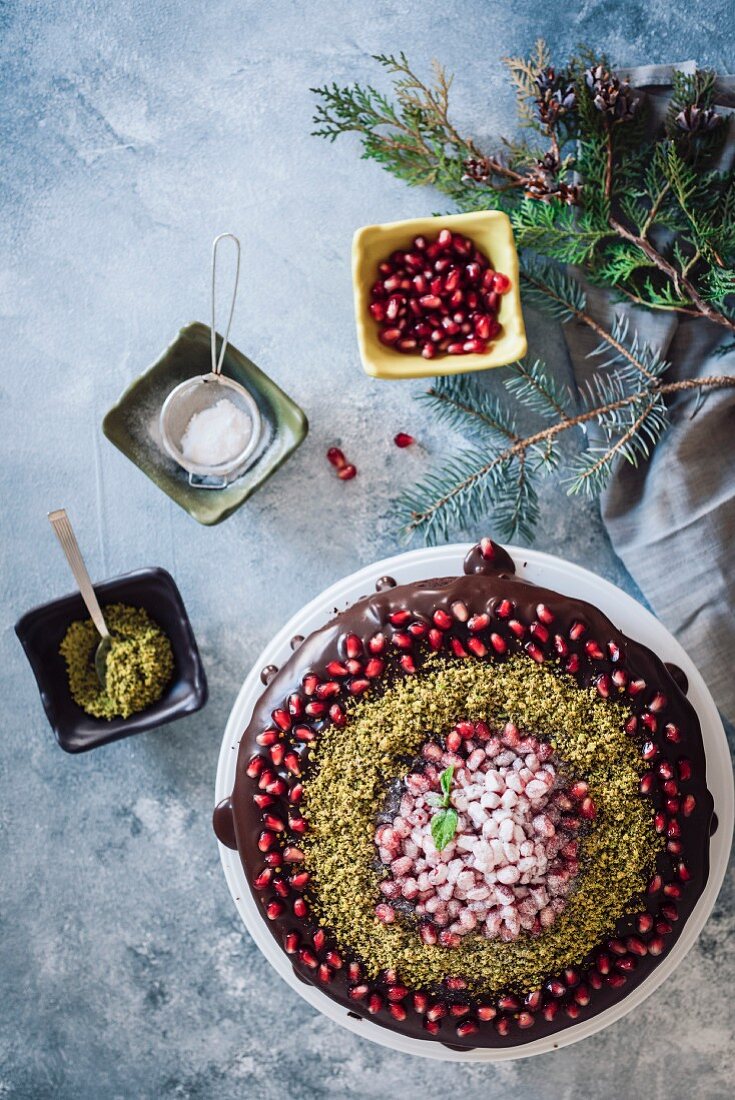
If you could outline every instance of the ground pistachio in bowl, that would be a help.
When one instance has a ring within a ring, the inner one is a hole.
[[[106,664],[106,681],[103,688],[95,670],[94,656],[99,640],[99,635],[91,619],[76,621],[70,625],[61,643],[60,652],[66,663],[71,696],[80,708],[92,717],[110,720],[117,717],[127,718],[149,707],[160,699],[171,680],[174,669],[174,658],[169,638],[144,609],[122,604],[110,604],[103,610],[112,641]]]

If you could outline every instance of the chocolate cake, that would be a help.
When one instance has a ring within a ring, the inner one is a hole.
[[[255,900],[299,978],[317,986],[354,1014],[406,1035],[459,1048],[515,1046],[560,1031],[613,1005],[649,975],[675,943],[707,881],[713,802],[707,787],[701,730],[681,673],[623,634],[594,606],[520,580],[508,552],[485,538],[467,555],[463,575],[398,586],[382,576],[376,590],[303,640],[283,668],[263,670],[267,684],[240,742],[234,791],[213,815],[218,838],[238,851]]]

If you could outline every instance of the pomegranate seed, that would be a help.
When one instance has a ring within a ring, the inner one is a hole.
[[[666,946],[662,936],[652,937],[648,942],[648,952],[650,955],[657,956],[661,954]]]
[[[285,910],[285,906],[283,902],[279,900],[273,900],[266,906],[266,915],[269,920],[275,920],[282,915]]]
[[[369,985],[362,983],[351,987],[348,991],[348,996],[354,1000],[363,1000],[369,994]]]
[[[576,1004],[583,1007],[588,1005],[590,1002],[590,992],[588,987],[582,984],[573,993],[574,1000]]]
[[[450,645],[455,656],[463,658],[467,658],[468,654],[461,642],[458,638],[452,637],[450,640]]]
[[[253,797],[253,801],[255,802],[259,809],[264,809],[273,804],[275,800],[270,794],[255,794]]]
[[[467,648],[477,657],[484,657],[488,651],[486,647],[478,637],[471,637],[467,643]]]
[[[667,740],[673,743],[679,743],[681,740],[681,733],[678,727],[673,723],[667,723],[664,729],[665,736]]]
[[[342,480],[351,480],[356,476],[357,470],[355,466],[349,463],[338,471],[338,477]]]
[[[483,613],[474,615],[470,618],[467,624],[469,630],[474,633],[482,631],[489,625],[490,619],[489,615]]]
[[[263,818],[263,821],[266,828],[274,832],[282,832],[285,830],[285,826],[282,820],[275,815],[266,813]]]
[[[466,1020],[459,1024],[456,1029],[457,1035],[460,1037],[464,1037],[475,1033],[479,1030],[477,1023],[472,1020]]]
[[[490,635],[490,640],[494,650],[501,655],[507,651],[507,644],[503,637],[495,632]]]
[[[669,921],[674,922],[678,920],[678,911],[675,905],[671,903],[661,905],[661,914]]]
[[[637,956],[642,957],[647,954],[647,948],[644,942],[640,938],[633,936],[626,938],[625,945],[628,951]]]
[[[260,832],[258,839],[258,849],[262,852],[267,852],[274,846],[276,838],[274,834],[267,831]]]
[[[292,888],[299,890],[304,889],[310,880],[310,874],[305,871],[293,875],[289,879],[289,883]]]
[[[347,461],[343,452],[339,448],[333,447],[327,451],[326,457],[331,464],[338,469],[341,469],[347,465]]]
[[[433,618],[434,623],[442,630],[448,630],[452,625],[452,620],[448,613],[442,609],[438,609],[434,611]]]
[[[640,782],[639,791],[644,795],[648,795],[654,787],[655,781],[654,773],[649,771],[643,777]]]
[[[689,817],[693,812],[696,805],[696,801],[694,795],[689,794],[684,797],[682,804],[682,812],[685,817]]]
[[[651,879],[646,890],[650,894],[654,894],[661,890],[663,883],[661,875],[655,874]]]
[[[637,919],[637,928],[640,933],[648,933],[653,927],[653,916],[648,913],[641,913]]]
[[[629,694],[636,695],[645,690],[646,686],[645,680],[641,679],[630,681],[628,688]]]
[[[549,1002],[544,1007],[542,1011],[544,1018],[547,1022],[553,1021],[558,1011],[558,1002]]]
[[[343,710],[339,703],[333,703],[329,708],[329,716],[335,726],[343,726],[347,721],[347,715],[345,715]]]
[[[289,885],[284,879],[278,879],[274,884],[275,892],[282,898],[288,897],[290,892]]]
[[[314,742],[316,735],[310,726],[304,725],[295,726],[293,733],[296,740],[305,743]]]
[[[411,446],[415,441],[414,437],[404,432],[399,432],[394,438],[394,442],[396,446],[402,449]]]
[[[435,945],[438,941],[438,933],[435,925],[429,922],[425,922],[420,925],[420,936],[423,943],[427,945]]]
[[[572,675],[578,673],[580,666],[580,659],[578,654],[572,653],[565,665],[565,671]]]
[[[543,644],[547,642],[549,637],[549,631],[540,622],[534,622],[529,626],[529,631],[534,638]]]
[[[273,870],[270,868],[266,868],[256,876],[253,881],[253,885],[256,890],[260,891],[266,888],[269,884],[273,876]]]
[[[599,660],[603,658],[604,654],[601,648],[597,642],[593,640],[588,640],[584,647],[587,654],[592,660]]]
[[[435,628],[429,629],[428,638],[431,647],[436,651],[441,650],[444,640],[444,636],[442,632]]]
[[[300,938],[298,932],[293,931],[286,934],[284,938],[284,949],[287,954],[295,954],[298,948],[299,940]]]
[[[279,739],[279,732],[275,729],[269,728],[257,735],[256,739],[257,743],[265,747],[271,746],[273,744]]]
[[[691,761],[685,758],[681,758],[677,763],[677,767],[679,779],[683,782],[687,781],[691,778],[692,772],[692,766]]]
[[[303,919],[307,916],[308,910],[307,904],[303,898],[299,897],[294,900],[293,905],[293,911],[295,916],[300,919]]]
[[[281,866],[283,859],[281,852],[277,850],[272,850],[267,853],[264,858],[267,865],[273,867]]]
[[[540,648],[533,643],[528,642],[524,647],[525,650],[529,655],[534,660],[538,663],[543,663],[544,659],[544,655]]]
[[[264,762],[262,757],[255,755],[257,756],[252,757],[247,766],[246,773],[249,778],[257,778],[260,774],[264,766]]]
[[[448,1010],[447,1005],[443,1002],[439,1001],[434,1003],[427,1011],[426,1015],[428,1020],[434,1022],[446,1017]]]
[[[478,1005],[476,1009],[476,1013],[479,1019],[484,1022],[489,1021],[495,1018],[497,1014],[497,1011],[495,1007],[488,1005]]]
[[[586,627],[583,623],[576,621],[570,626],[569,635],[570,639],[574,641],[578,640],[586,631]]]

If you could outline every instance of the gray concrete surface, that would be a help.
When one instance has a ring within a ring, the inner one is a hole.
[[[733,6],[728,0],[558,4],[488,0],[318,2],[10,0],[2,5],[3,174],[2,377],[0,381],[2,521],[2,748],[0,760],[0,1097],[445,1098],[720,1098],[732,1084],[732,878],[698,944],[671,980],[627,1019],[583,1044],[547,1057],[494,1068],[443,1066],[392,1054],[348,1035],[319,1017],[275,977],[240,926],[221,872],[210,820],[217,752],[225,721],[240,682],[271,633],[305,601],[341,575],[397,549],[396,533],[384,517],[386,502],[431,461],[424,451],[397,452],[390,441],[397,429],[413,432],[434,454],[451,443],[413,399],[422,386],[371,382],[358,368],[351,312],[348,251],[355,226],[443,208],[440,198],[408,189],[358,157],[354,142],[328,146],[310,137],[310,84],[378,78],[370,54],[403,49],[422,67],[436,54],[456,73],[455,117],[481,138],[510,124],[513,104],[497,59],[545,35],[562,53],[585,39],[624,64],[684,58],[725,66]],[[216,530],[201,529],[162,495],[101,436],[100,421],[107,408],[187,320],[208,318],[208,261],[212,237],[227,228],[244,239],[244,282],[232,338],[308,410],[312,433],[295,459],[235,517]],[[11,624],[25,608],[70,589],[69,577],[44,515],[66,505],[97,579],[149,564],[171,569],[188,605],[210,677],[211,701],[204,712],[174,726],[71,759],[53,741]],[[581,563],[634,591],[606,540],[595,509],[548,485],[536,545]],[[561,340],[553,324],[531,317],[532,346],[566,370]],[[323,459],[327,446],[341,441],[360,470],[355,482],[336,483]]]

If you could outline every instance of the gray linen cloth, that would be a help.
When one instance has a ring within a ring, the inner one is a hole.
[[[601,500],[602,516],[614,548],[659,618],[678,639],[700,669],[725,719],[735,721],[735,390],[710,391],[699,409],[695,391],[678,395],[670,402],[671,426],[650,457],[636,468],[624,461],[619,462]],[[588,306],[595,319],[608,324],[618,315],[628,315],[631,333],[637,329],[640,339],[658,350],[671,364],[665,380],[735,373],[735,351],[717,357],[716,348],[733,340],[727,329],[710,322],[673,313],[653,312],[618,302],[606,292],[589,288]],[[599,368],[587,357],[600,341],[583,323],[571,322],[563,328],[578,386]],[[650,66],[625,73],[632,85],[645,88],[658,113],[664,111],[673,68],[690,72],[693,62],[672,66]],[[726,77],[717,84],[718,105],[726,115],[735,105],[735,77]],[[721,166],[729,165],[735,155],[735,134],[731,138]]]

